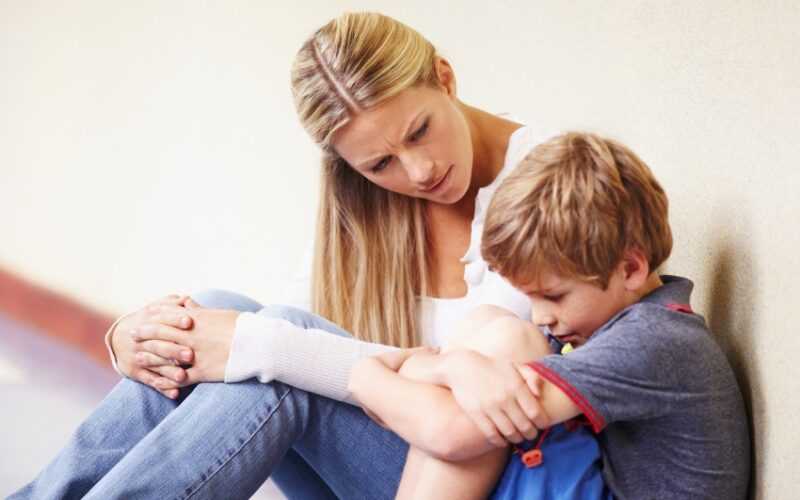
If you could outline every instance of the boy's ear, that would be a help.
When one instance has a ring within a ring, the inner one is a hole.
[[[446,92],[451,97],[456,97],[456,84],[455,75],[452,67],[448,61],[440,56],[436,56],[434,64],[436,73],[440,88]]]
[[[641,250],[634,248],[628,248],[623,255],[622,267],[623,277],[626,289],[630,291],[634,291],[639,289],[645,285],[650,274],[649,262]]]

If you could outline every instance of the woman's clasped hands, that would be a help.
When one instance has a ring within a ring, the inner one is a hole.
[[[223,381],[239,311],[203,308],[186,296],[170,295],[147,305],[141,309],[121,319],[112,333],[111,344],[119,370],[127,377],[153,387],[165,396],[172,399],[177,398],[179,388],[202,382]]]

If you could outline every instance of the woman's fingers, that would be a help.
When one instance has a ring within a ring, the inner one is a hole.
[[[175,360],[181,363],[191,363],[193,360],[193,351],[190,349],[172,342],[160,340],[145,340],[139,342],[137,355],[142,352],[150,353],[167,360]],[[145,358],[142,362],[147,362],[150,358]]]
[[[134,361],[137,366],[150,370],[153,370],[154,367],[168,365],[175,366],[175,362],[169,358],[165,358],[148,351],[140,351],[135,354]]]
[[[150,340],[160,340],[170,342],[184,346],[191,347],[192,343],[192,335],[182,330],[166,325],[159,323],[144,323],[131,332],[133,339],[138,342]]]
[[[137,366],[144,368],[180,384],[186,381],[187,377],[186,371],[171,360],[162,357],[152,353],[143,351],[136,354],[135,358]]]
[[[174,327],[174,328],[187,329],[191,328],[193,322],[191,317],[185,308],[181,306],[172,304],[152,304],[146,308],[148,321],[154,323],[159,323]]]
[[[170,399],[177,399],[177,398],[179,394],[179,389],[171,389],[167,390],[155,389],[159,392],[166,397]]]
[[[166,296],[151,303],[151,304],[155,304],[160,303],[181,305],[188,299],[188,295],[175,294],[171,294]]]
[[[183,384],[187,379],[187,375],[186,370],[178,366],[172,365],[161,365],[152,367],[151,370],[172,381],[178,384]]]
[[[179,386],[175,382],[160,376],[158,374],[146,369],[137,369],[131,374],[133,379],[149,386],[156,390],[166,397],[173,399],[177,398]]]

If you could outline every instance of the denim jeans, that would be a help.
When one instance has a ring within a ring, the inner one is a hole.
[[[14,499],[86,498],[91,499],[228,499],[249,498],[270,475],[289,499],[343,498],[348,499],[394,498],[409,445],[395,434],[375,424],[359,408],[280,383],[261,384],[255,379],[235,384],[205,383],[182,390],[178,400],[167,399],[149,387],[124,378],[78,428],[65,447],[34,481],[9,498]],[[229,292],[209,291],[192,296],[199,304],[209,307],[249,311],[286,319],[300,326],[317,328],[341,335],[349,335],[334,324],[307,312],[284,306],[264,307],[249,298]]]

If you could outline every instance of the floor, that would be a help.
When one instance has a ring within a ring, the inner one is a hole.
[[[0,462],[0,499],[5,497],[32,479],[66,442],[74,429],[119,379],[116,375],[85,354],[45,335],[35,329],[0,313],[0,400],[2,407],[0,414],[0,457],[4,457]],[[252,498],[258,500],[277,500],[285,498],[269,480]]]

